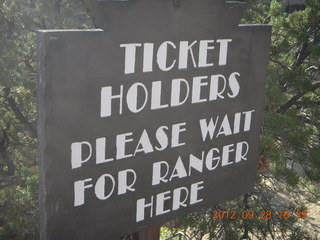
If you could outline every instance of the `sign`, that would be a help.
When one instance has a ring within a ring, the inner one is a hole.
[[[105,30],[61,30],[39,31],[39,48],[38,73],[39,113],[41,219],[41,239],[59,240],[112,239],[122,234],[129,233],[147,226],[155,225],[217,203],[232,199],[253,189],[258,158],[258,146],[265,87],[270,26],[238,26],[243,8],[236,3],[225,5],[224,1],[202,0],[165,1],[153,0],[137,0],[125,2],[96,2],[92,8],[98,22]]]

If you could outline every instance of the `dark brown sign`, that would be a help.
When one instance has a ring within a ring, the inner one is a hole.
[[[258,158],[258,145],[266,78],[267,58],[270,36],[270,26],[237,26],[243,9],[235,3],[226,6],[224,1],[202,0],[165,1],[155,0],[137,0],[125,2],[97,2],[93,9],[104,30],[94,30],[40,31],[39,36],[38,86],[39,96],[39,131],[41,166],[41,239],[56,240],[85,239],[89,240],[112,239],[121,234],[132,232],[146,226],[154,225],[220,202],[232,199],[253,189]]]

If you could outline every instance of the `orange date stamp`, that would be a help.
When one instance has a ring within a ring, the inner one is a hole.
[[[285,219],[293,218],[296,219],[306,219],[308,216],[308,212],[304,210],[300,211],[291,211],[287,210],[281,211],[269,211],[271,210],[263,211],[264,210],[258,211],[254,211],[246,210],[238,212],[234,210],[223,211],[221,210],[215,210],[213,211],[212,212],[212,219],[218,220],[218,219],[222,220],[223,219],[270,219],[274,218]]]

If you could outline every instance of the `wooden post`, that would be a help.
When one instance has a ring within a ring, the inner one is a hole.
[[[149,227],[139,230],[141,231],[136,232],[135,235],[137,240],[160,240],[160,230],[161,226],[151,226],[153,227]]]

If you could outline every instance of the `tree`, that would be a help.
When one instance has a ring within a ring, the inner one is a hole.
[[[36,30],[52,28],[87,28],[88,17],[80,12],[82,8],[80,4],[69,1],[55,0],[57,1],[19,0],[10,1],[0,0],[0,117],[0,235],[0,239],[39,239],[39,223],[38,214],[39,210],[38,197],[38,168],[37,145],[37,130],[36,71]]]
[[[320,4],[318,0],[309,0],[305,10],[285,13],[278,2],[274,1],[268,7],[263,0],[250,0],[243,23],[255,23],[272,24],[273,33],[266,95],[264,125],[262,129],[260,165],[258,171],[258,178],[255,191],[232,201],[215,206],[211,209],[192,214],[164,225],[171,228],[163,228],[163,234],[168,234],[180,230],[199,239],[208,233],[211,239],[264,239],[268,236],[278,239],[308,239],[310,234],[306,233],[293,224],[296,219],[284,219],[277,215],[270,219],[234,220],[230,219],[212,220],[212,210],[234,210],[239,213],[245,210],[260,214],[259,209],[266,211],[271,210],[275,211],[289,209],[303,211],[304,207],[296,203],[277,208],[271,200],[270,181],[279,181],[289,188],[303,184],[316,199],[320,196],[316,188],[312,188],[311,183],[320,181],[320,45]],[[87,0],[78,1],[66,0],[0,0],[0,163],[0,239],[38,239],[39,226],[38,221],[38,189],[36,109],[36,30],[54,28],[94,28],[95,20],[91,13]],[[298,174],[293,166],[301,166],[302,173]]]

